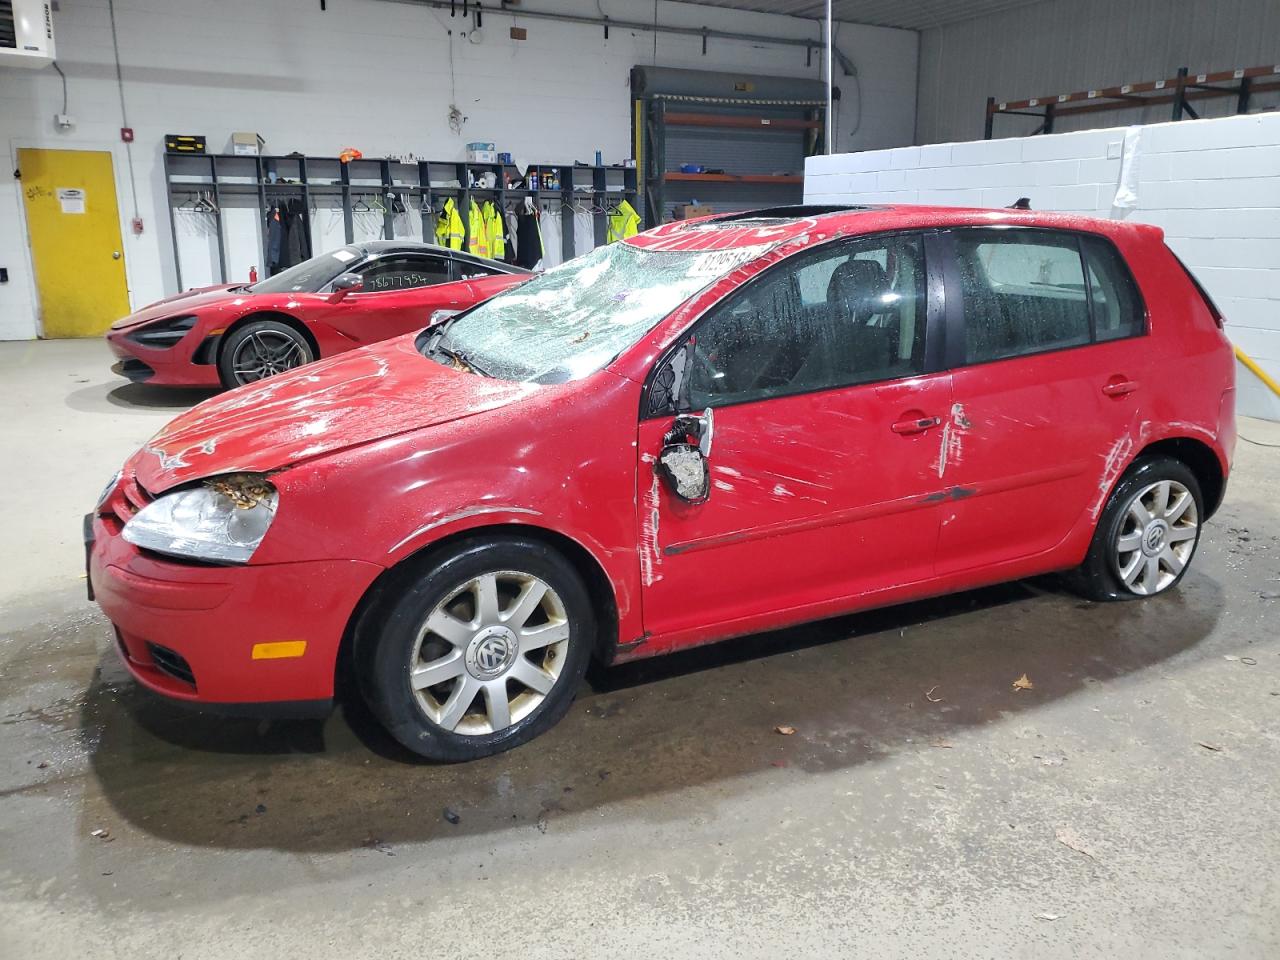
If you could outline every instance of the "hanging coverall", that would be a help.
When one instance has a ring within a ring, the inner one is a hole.
[[[483,206],[482,211],[490,258],[497,260],[504,260],[506,253],[504,231],[504,219],[498,207],[491,201],[486,201]]]
[[[485,220],[479,204],[473,199],[469,202],[467,246],[468,252],[481,257],[489,257],[489,245],[485,227]]]
[[[626,200],[622,200],[614,210],[609,214],[608,219],[607,244],[633,236],[637,234],[640,221],[640,217],[636,211]]]
[[[456,207],[455,201],[451,198],[446,200],[437,221],[435,232],[436,242],[442,246],[457,250],[462,248],[464,235],[463,224]]]

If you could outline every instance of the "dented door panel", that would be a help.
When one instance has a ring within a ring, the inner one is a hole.
[[[893,425],[907,416],[922,420],[951,407],[951,382],[948,374],[933,374],[885,384],[866,385],[715,408],[714,436],[708,461],[712,486],[705,503],[686,504],[662,483],[653,463],[672,422],[670,417],[642,421],[639,436],[640,563],[645,627],[660,648],[665,634],[672,643],[696,642],[696,638],[675,636],[719,623],[774,616],[802,620],[804,607],[930,579],[938,530],[939,482],[933,467],[938,431],[929,427],[910,434],[895,433]]]

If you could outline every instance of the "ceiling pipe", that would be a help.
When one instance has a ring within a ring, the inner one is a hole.
[[[825,151],[829,156],[833,150],[833,85],[833,33],[832,0],[826,0],[825,39],[825,69],[826,91],[825,130]]]
[[[689,27],[606,18],[532,10],[522,7],[492,9],[487,12],[489,16],[500,15],[525,19],[537,19],[602,27],[690,36],[701,38],[722,39],[779,46],[793,46],[822,52],[825,44],[812,39],[779,37],[696,27]],[[396,2],[439,9],[449,8],[451,0],[390,0]]]

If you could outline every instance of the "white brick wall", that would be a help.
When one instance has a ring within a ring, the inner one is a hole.
[[[1275,379],[1280,380],[1280,113],[1141,126],[1135,157],[1137,205],[1132,210],[1113,207],[1119,181],[1126,127],[1042,136],[915,147],[915,163],[900,176],[902,150],[882,150],[810,159],[805,174],[805,202],[886,202],[998,207],[1008,205],[1021,196],[1030,197],[1034,208],[1130,219],[1160,225],[1171,248],[1191,267],[1226,315],[1230,337]],[[1280,399],[1266,391],[1242,368],[1240,411],[1280,419]]]
[[[10,176],[18,146],[112,150],[115,160],[131,299],[136,307],[177,291],[163,181],[161,137],[167,133],[200,133],[221,153],[232,130],[257,130],[273,152],[334,156],[346,145],[358,146],[368,158],[406,152],[441,160],[461,159],[466,141],[494,140],[520,163],[589,161],[598,148],[610,163],[631,156],[629,72],[636,63],[661,65],[821,79],[819,56],[808,63],[801,48],[711,38],[704,56],[700,37],[652,33],[612,28],[607,42],[598,27],[517,17],[529,39],[510,40],[511,19],[486,4],[483,43],[473,45],[460,37],[470,21],[421,4],[342,0],[321,11],[316,0],[115,0],[125,92],[136,139],[133,155],[144,235],[129,233],[132,209],[106,0],[65,0],[54,15],[59,59],[68,77],[69,111],[78,123],[70,134],[54,130],[53,116],[63,108],[61,83],[53,70],[0,69],[0,146],[10,163],[0,170],[0,265],[9,268],[10,282],[0,286],[0,339],[30,338],[37,334],[36,297],[22,215],[20,184]],[[845,96],[839,110],[837,143],[843,150],[898,146],[913,141],[918,34],[911,31],[845,24],[838,45],[857,64],[861,97]],[[796,38],[816,38],[812,21],[660,0],[661,23]],[[227,224],[228,268],[238,278],[258,259],[255,216],[237,210],[239,225]],[[185,284],[209,277],[210,258],[194,238],[182,247]],[[651,21],[655,7],[632,0],[601,0],[602,12],[616,19]],[[597,3],[580,0],[537,0],[538,11],[597,14]],[[458,136],[445,120],[453,86],[467,122]],[[450,78],[450,29],[455,81]],[[177,230],[197,231],[190,221]]]

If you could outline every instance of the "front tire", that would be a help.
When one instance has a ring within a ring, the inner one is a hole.
[[[1150,456],[1135,463],[1116,486],[1103,510],[1087,557],[1076,573],[1077,586],[1090,600],[1137,600],[1159,594],[1176,586],[1187,571],[1198,544],[1205,512],[1201,488],[1194,474],[1183,462],[1166,456]]]
[[[225,387],[232,388],[256,382],[313,361],[317,358],[307,339],[297,330],[288,324],[274,320],[261,319],[250,321],[233,332],[219,351],[218,366],[220,378]]]
[[[380,625],[376,620],[357,652],[362,691],[371,709],[393,737],[410,750],[428,759],[449,762],[472,760],[510,749],[548,730],[567,712],[589,663],[596,627],[592,606],[580,575],[560,553],[537,540],[518,538],[469,540],[435,561],[387,603]]]

